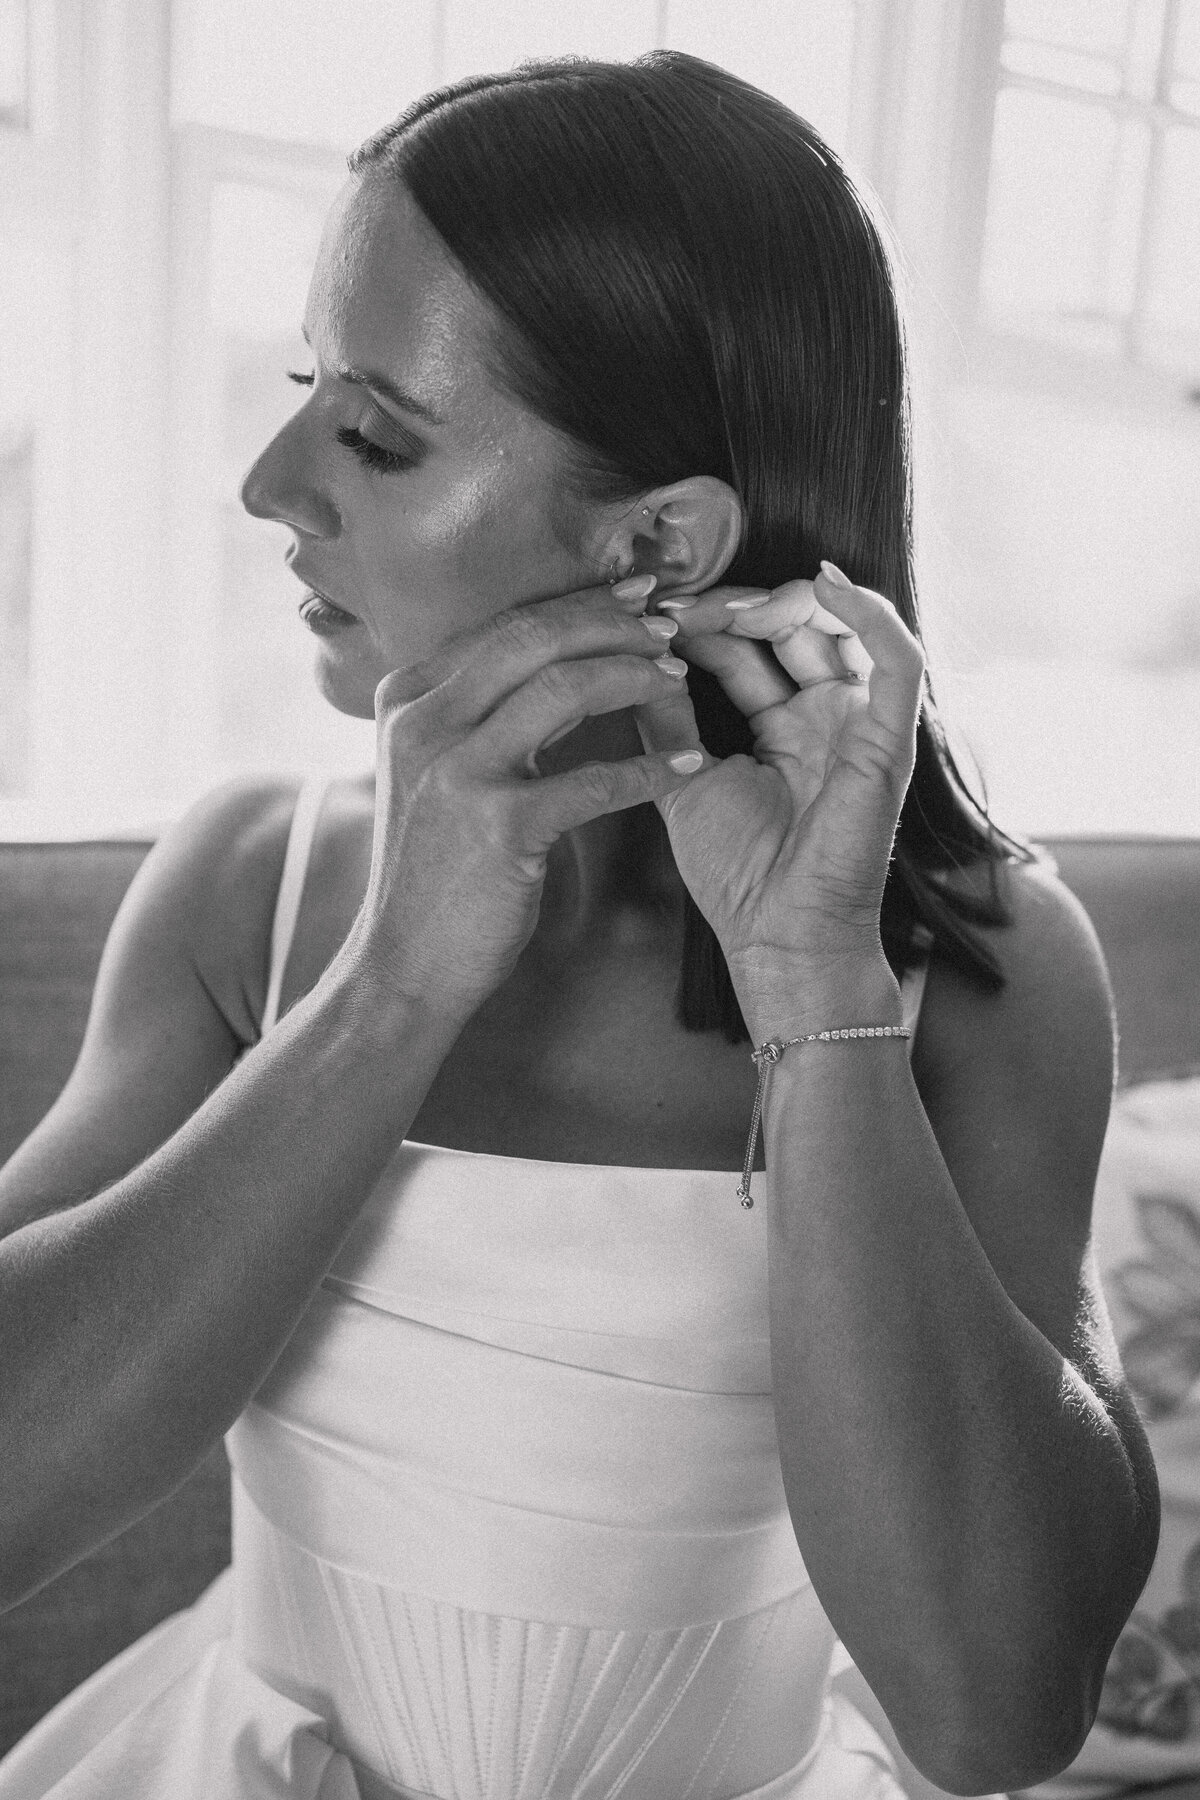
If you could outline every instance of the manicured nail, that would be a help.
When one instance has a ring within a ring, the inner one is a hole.
[[[757,608],[768,602],[772,597],[771,591],[767,591],[759,594],[731,600],[725,603],[727,610],[747,610]]]
[[[688,664],[684,660],[667,654],[655,659],[656,666],[660,667],[667,674],[674,677],[684,677],[688,672]]]
[[[698,602],[693,598],[667,599],[660,598],[657,603],[660,610],[668,609],[675,610],[684,610],[695,606]]]
[[[679,753],[668,757],[668,764],[674,770],[681,773],[692,773],[700,767],[704,760],[702,751],[693,750]]]
[[[642,573],[624,578],[613,585],[612,594],[617,600],[636,599],[647,599],[657,585],[657,577],[651,573]]]
[[[669,639],[677,633],[679,628],[677,621],[652,615],[648,616],[643,615],[640,621],[651,635],[659,639]]]
[[[847,576],[832,562],[822,559],[820,566],[828,581],[837,587],[849,589],[854,585]]]

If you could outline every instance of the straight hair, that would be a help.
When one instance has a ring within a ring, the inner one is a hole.
[[[721,68],[676,51],[657,51],[626,65],[569,58],[468,79],[424,97],[350,156],[350,171],[399,179],[499,321],[491,351],[497,380],[572,442],[571,487],[589,501],[632,500],[651,487],[700,473],[725,480],[741,499],[746,529],[725,581],[765,588],[816,575],[822,557],[892,600],[908,628],[921,635],[914,566],[911,402],[897,249],[879,210],[816,130],[783,104]],[[984,990],[999,990],[1004,975],[982,929],[1012,923],[999,883],[1000,864],[1037,853],[995,826],[955,765],[927,677],[917,729],[915,767],[898,822],[881,908],[881,945],[897,977],[933,949]],[[675,1014],[688,1031],[721,1030],[731,1044],[750,1041],[718,940],[689,894]],[[749,724],[708,672],[692,668],[688,683],[703,744],[715,757],[754,752]],[[984,870],[984,891],[949,879],[967,867]]]

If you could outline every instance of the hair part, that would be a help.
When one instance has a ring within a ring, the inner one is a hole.
[[[499,322],[489,349],[497,380],[575,446],[570,478],[579,496],[598,503],[631,499],[651,487],[698,474],[718,476],[738,493],[747,523],[725,580],[762,587],[814,576],[826,556],[858,583],[888,595],[909,629],[921,635],[914,567],[911,414],[898,250],[880,213],[816,130],[778,101],[720,68],[676,51],[656,51],[627,65],[567,58],[466,80],[426,96],[351,155],[350,170],[400,179]],[[982,931],[1011,922],[998,879],[1003,862],[1036,853],[995,826],[954,763],[927,679],[918,725],[915,768],[900,816],[880,914],[883,951],[898,976],[931,946],[985,990],[1004,985],[999,962]],[[685,1028],[749,1041],[719,944],[689,894],[675,1013]],[[714,756],[753,752],[751,728],[713,676],[693,668],[688,682],[703,743]],[[952,882],[954,872],[985,865],[987,892]]]

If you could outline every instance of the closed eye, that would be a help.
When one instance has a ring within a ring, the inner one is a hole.
[[[420,458],[410,452],[390,449],[368,438],[356,427],[345,426],[337,429],[335,434],[338,442],[351,451],[368,467],[380,473],[395,474],[414,467]],[[295,384],[311,388],[315,382],[315,373],[286,370],[287,378]]]

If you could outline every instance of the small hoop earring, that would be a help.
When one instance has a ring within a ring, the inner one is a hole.
[[[608,585],[614,585],[622,577],[619,553],[613,559],[609,566],[607,577]],[[631,559],[629,570],[623,572],[627,574],[632,572],[633,564]]]

